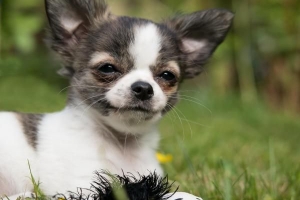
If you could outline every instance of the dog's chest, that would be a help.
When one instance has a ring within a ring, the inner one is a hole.
[[[41,125],[38,149],[37,148],[38,157],[38,164],[37,168],[40,179],[42,182],[42,189],[47,193],[64,192],[68,190],[74,191],[78,187],[90,188],[89,187],[96,170],[107,170],[111,173],[120,174],[128,172],[145,174],[155,170],[161,172],[158,164],[154,156],[154,151],[150,148],[142,144],[134,146],[127,146],[119,147],[101,135],[101,127],[95,126],[92,122],[80,117],[76,117],[72,119],[61,116],[47,116],[43,121]]]

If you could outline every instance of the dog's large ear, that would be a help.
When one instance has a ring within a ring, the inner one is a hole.
[[[50,28],[48,39],[52,49],[58,53],[62,58],[65,66],[70,67],[72,66],[72,63],[74,51],[78,43],[87,32],[92,25],[96,23],[100,23],[110,18],[111,16],[104,1],[105,0],[45,0],[45,6]]]
[[[183,54],[183,62],[185,73],[183,78],[191,78],[201,73],[203,65],[205,64],[218,45],[223,41],[232,23],[233,18],[234,14],[226,10],[220,9],[213,9],[209,10],[199,11],[191,14],[178,16],[170,20],[165,22],[167,26],[175,31],[179,37],[180,41],[180,47]]]

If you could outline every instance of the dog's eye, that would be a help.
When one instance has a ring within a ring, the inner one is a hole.
[[[167,81],[171,81],[175,79],[175,75],[172,73],[168,71],[164,71],[164,72],[160,74],[160,77],[166,80]]]
[[[118,71],[114,65],[107,63],[102,65],[98,68],[99,71],[106,74],[118,72]]]

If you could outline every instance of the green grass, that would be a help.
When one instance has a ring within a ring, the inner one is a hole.
[[[41,191],[40,186],[41,183],[40,182],[35,180],[33,173],[32,175],[31,165],[30,167],[30,163],[28,160],[28,165],[30,173],[30,179],[33,185],[33,190],[34,196],[35,198],[33,199],[38,200],[46,200],[50,198],[46,198],[48,197]]]
[[[241,103],[236,96],[219,97],[201,92],[189,92],[190,95],[197,99],[197,104],[187,100],[182,100],[177,109],[170,114],[164,120],[161,126],[162,134],[161,150],[174,155],[174,161],[164,167],[169,176],[179,184],[181,189],[201,196],[206,199],[297,199],[300,195],[300,167],[299,163],[300,153],[299,143],[300,139],[300,127],[299,118],[268,110],[266,106],[260,103],[246,104]],[[206,106],[199,106],[199,102]]]
[[[60,91],[67,86],[67,81],[56,74],[57,67],[54,66],[56,62],[48,59],[47,57],[40,55],[36,55],[35,57],[23,58],[18,59],[10,58],[3,59],[0,63],[0,110],[13,110],[25,112],[50,112],[55,111],[64,107],[66,99],[66,90]]]
[[[285,199],[294,200],[299,199],[300,193],[300,122],[300,117],[269,110],[267,106],[259,102],[246,104],[240,102],[236,95],[219,96],[199,87],[195,88],[187,85],[182,90],[182,99],[176,109],[168,114],[161,123],[162,140],[160,147],[161,152],[173,154],[173,161],[163,165],[170,179],[175,182],[174,186],[180,186],[179,190],[189,192],[207,199],[237,199],[261,199],[265,200],[278,199]],[[51,112],[63,108],[66,100],[66,92],[59,92],[66,86],[66,82],[56,76],[54,67],[44,67],[39,59],[27,59],[26,64],[27,68],[23,68],[24,63],[8,59],[0,64],[0,110],[15,110],[27,112]]]

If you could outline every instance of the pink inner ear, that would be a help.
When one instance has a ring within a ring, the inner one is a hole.
[[[81,37],[85,30],[85,28],[83,25],[83,21],[72,13],[66,13],[60,18],[60,22],[62,26],[65,31],[64,33],[65,41],[67,44],[71,46],[77,43]]]
[[[207,44],[208,43],[204,40],[196,40],[188,38],[184,38],[182,41],[183,47],[183,51],[185,51],[187,53],[192,53],[197,51],[201,51],[201,49],[203,49]]]
[[[73,33],[82,22],[82,20],[71,17],[62,17],[61,19],[61,23],[64,29],[71,34]]]

